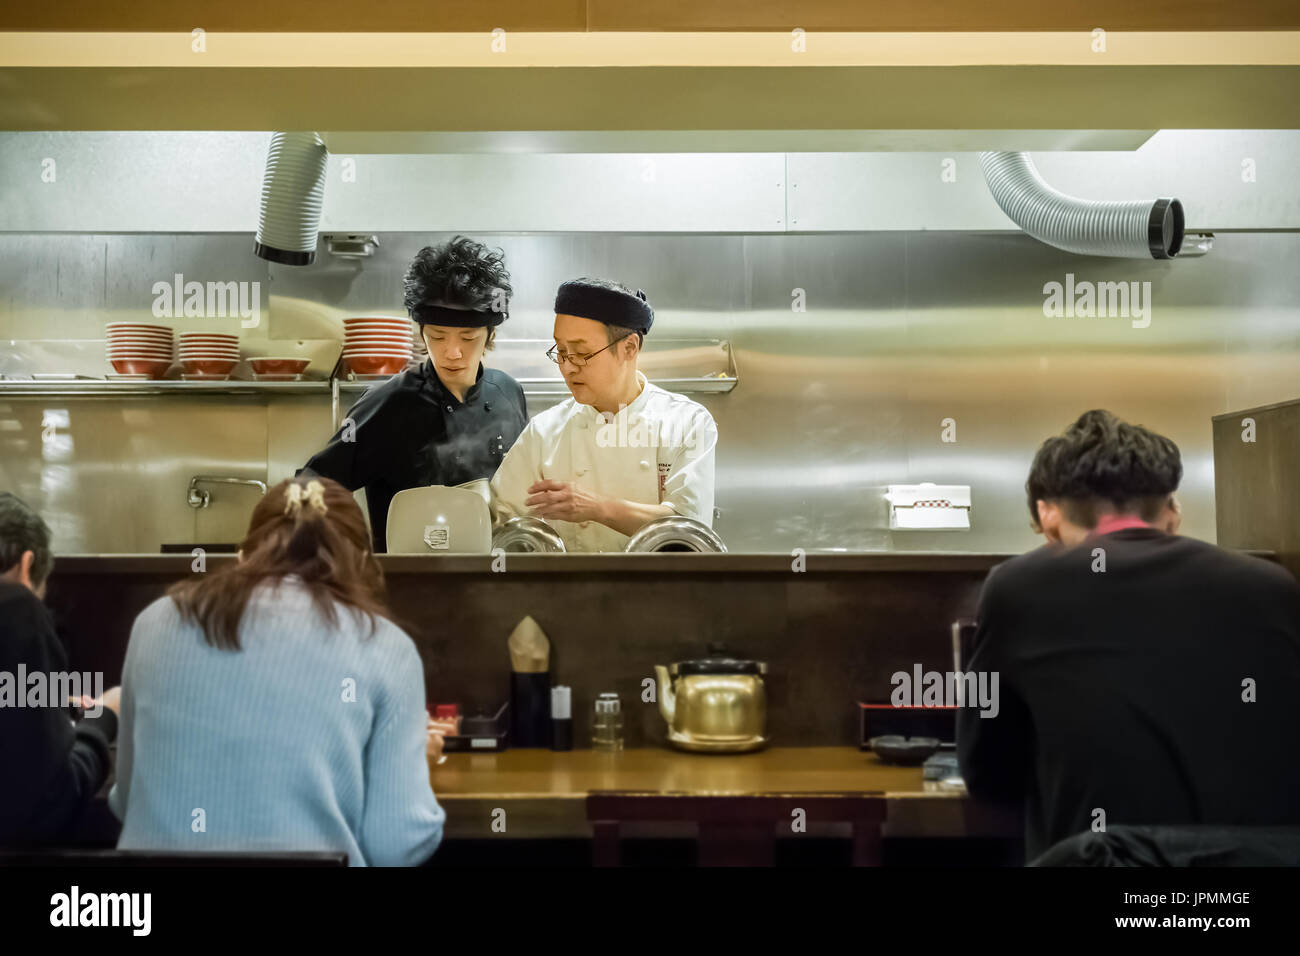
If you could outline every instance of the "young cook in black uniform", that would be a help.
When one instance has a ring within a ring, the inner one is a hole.
[[[351,490],[364,486],[376,552],[386,551],[386,523],[390,501],[401,490],[432,485],[452,486],[476,479],[490,479],[528,420],[523,388],[508,374],[482,366],[483,352],[492,348],[496,327],[508,316],[509,278],[502,253],[460,235],[441,246],[421,249],[406,272],[404,305],[421,330],[430,358],[368,390],[350,410],[337,435],[297,473],[330,477]]]

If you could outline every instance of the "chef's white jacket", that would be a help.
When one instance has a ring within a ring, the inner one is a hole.
[[[635,400],[612,417],[570,399],[533,417],[508,452],[491,481],[494,501],[500,520],[531,513],[525,503],[530,485],[544,479],[572,482],[600,494],[641,503],[670,505],[676,512],[712,526],[714,502],[714,458],[718,431],[710,413],[700,404],[650,383],[639,370],[636,375],[643,388]],[[572,522],[546,518],[563,539],[568,552],[623,551],[630,537],[595,521]]]

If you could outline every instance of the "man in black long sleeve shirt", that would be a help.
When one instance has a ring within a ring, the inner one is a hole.
[[[336,435],[296,473],[331,478],[352,491],[364,486],[375,552],[387,551],[387,520],[391,501],[400,491],[434,485],[454,486],[478,479],[490,479],[528,422],[526,400],[521,385],[505,372],[484,367],[482,359],[493,347],[497,328],[507,317],[511,288],[503,254],[461,235],[439,246],[420,249],[404,278],[404,302],[428,350],[428,359],[369,389],[351,409]]]
[[[1028,859],[1063,839],[1099,826],[1122,824],[1300,825],[1300,766],[1293,758],[1293,736],[1300,723],[1300,586],[1282,566],[1167,533],[1156,524],[1182,474],[1177,449],[1170,441],[1101,412],[1089,412],[1062,437],[1050,439],[1035,459],[1029,482],[1031,510],[1050,544],[1005,563],[991,572],[982,592],[969,671],[999,673],[1000,706],[996,717],[984,718],[973,707],[958,711],[959,758],[968,789],[975,798],[1024,803]]]
[[[28,690],[17,684],[20,673],[50,675],[67,671],[66,657],[40,595],[51,564],[48,530],[43,521],[12,494],[0,493],[0,675],[7,679],[9,696],[0,696],[0,846],[22,846],[57,843],[72,840],[92,799],[108,777],[111,759],[110,746],[116,737],[115,689],[97,703],[98,716],[88,716],[73,724],[67,701],[46,700],[44,706],[17,706],[17,697]]]

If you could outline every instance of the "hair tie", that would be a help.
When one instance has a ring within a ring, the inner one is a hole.
[[[300,514],[304,500],[315,510],[322,514],[326,513],[328,509],[324,499],[324,486],[320,481],[313,479],[304,486],[294,482],[290,482],[285,491],[286,500],[285,514],[296,518]]]

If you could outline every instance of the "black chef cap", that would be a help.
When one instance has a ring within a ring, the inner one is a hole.
[[[647,300],[645,293],[639,289],[633,291],[614,281],[584,277],[563,283],[557,291],[554,307],[555,313],[585,317],[610,325],[629,329],[644,334],[648,332],[653,322],[654,312]]]
[[[428,324],[433,325],[466,328],[495,327],[506,319],[506,312],[487,310],[476,310],[458,309],[436,304],[419,304],[408,310],[412,319],[421,326]]]

